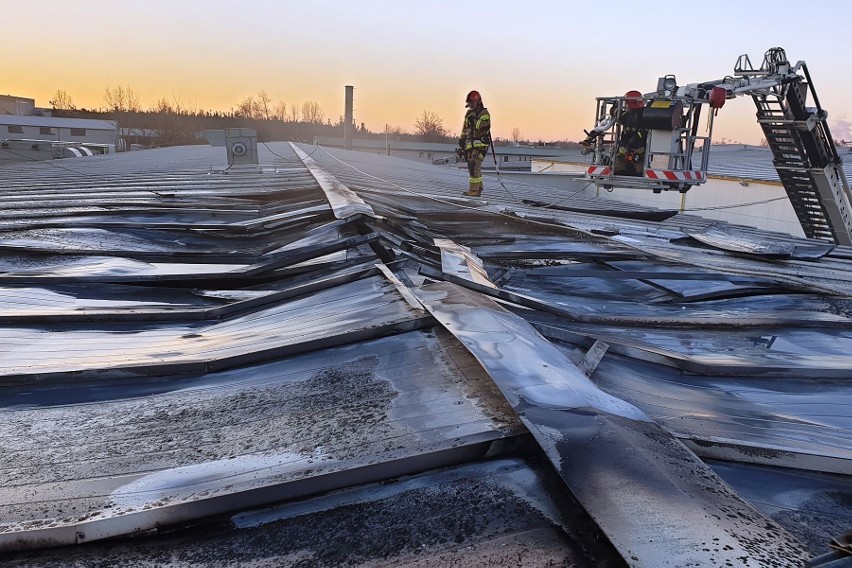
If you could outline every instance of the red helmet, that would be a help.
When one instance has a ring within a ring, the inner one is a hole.
[[[481,96],[479,92],[475,90],[469,92],[466,98],[466,103],[471,103],[478,104],[482,102]]]
[[[624,97],[628,108],[633,110],[640,109],[644,107],[644,101],[640,92],[635,90],[632,90],[625,93]]]

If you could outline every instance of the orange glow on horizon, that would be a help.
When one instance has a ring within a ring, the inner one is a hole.
[[[439,5],[379,1],[364,6],[339,0],[319,0],[313,3],[271,3],[260,0],[245,0],[237,6],[224,0],[194,0],[117,3],[96,0],[91,11],[74,10],[58,0],[44,0],[37,14],[27,5],[15,2],[4,10],[4,39],[8,45],[25,46],[3,60],[0,93],[32,98],[45,108],[58,89],[67,92],[79,108],[103,108],[106,87],[131,87],[144,109],[151,109],[160,98],[190,109],[229,112],[245,99],[265,90],[273,104],[283,100],[289,107],[314,100],[333,123],[343,114],[344,85],[355,85],[355,121],[374,132],[397,127],[410,133],[424,111],[436,112],[449,132],[457,134],[464,111],[463,97],[470,89],[479,89],[493,116],[494,137],[509,139],[515,127],[530,141],[581,140],[594,119],[594,97],[620,94],[631,89],[653,91],[657,77],[674,72],[684,82],[711,80],[730,74],[737,55],[748,52],[758,65],[764,49],[778,44],[777,30],[789,29],[789,21],[761,12],[761,26],[724,18],[724,8],[689,21],[694,37],[711,37],[722,27],[741,40],[734,46],[677,46],[668,35],[633,34],[632,30],[658,30],[683,23],[682,14],[634,12],[629,30],[608,29],[607,35],[632,34],[631,50],[611,49],[591,23],[601,16],[593,5],[537,0],[521,12],[516,4],[497,0],[489,6]],[[838,138],[852,139],[844,77],[835,71],[851,67],[852,35],[843,30],[844,18],[823,21],[818,33],[785,34],[786,48],[791,60],[806,59],[823,105],[833,118],[832,133]],[[749,100],[729,101],[718,115],[714,139],[756,144],[763,138]],[[471,22],[486,15],[488,34],[472,49],[467,49]],[[727,0],[719,1],[741,12],[745,7]]]

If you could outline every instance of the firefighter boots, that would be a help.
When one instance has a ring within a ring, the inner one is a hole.
[[[468,190],[462,194],[465,195],[475,197],[480,197],[482,190],[482,185],[477,183],[471,183]]]

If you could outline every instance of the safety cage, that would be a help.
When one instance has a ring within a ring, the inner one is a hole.
[[[698,135],[702,101],[671,97],[677,86],[673,76],[666,76],[659,80],[657,93],[642,95],[643,105],[638,126],[642,131],[645,142],[641,152],[627,153],[620,142],[626,130],[622,120],[628,111],[625,97],[596,97],[596,130],[604,130],[584,147],[583,154],[592,154],[592,164],[586,169],[586,177],[600,188],[627,187],[653,190],[656,194],[667,189],[685,192],[694,185],[705,183],[709,153],[702,150],[709,147],[712,135],[714,112],[708,113],[704,135]],[[627,162],[638,160],[631,168],[626,168]]]

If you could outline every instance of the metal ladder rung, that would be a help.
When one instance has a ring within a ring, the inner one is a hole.
[[[754,94],[752,98],[757,108],[757,118],[773,156],[773,163],[790,202],[807,237],[845,243],[849,240],[849,226],[833,227],[843,215],[843,205],[820,195],[818,188],[822,168],[816,168],[812,164],[821,163],[825,144],[808,137],[810,130],[802,127],[807,123],[795,115],[805,112],[806,89],[800,88],[783,94],[771,93]]]

